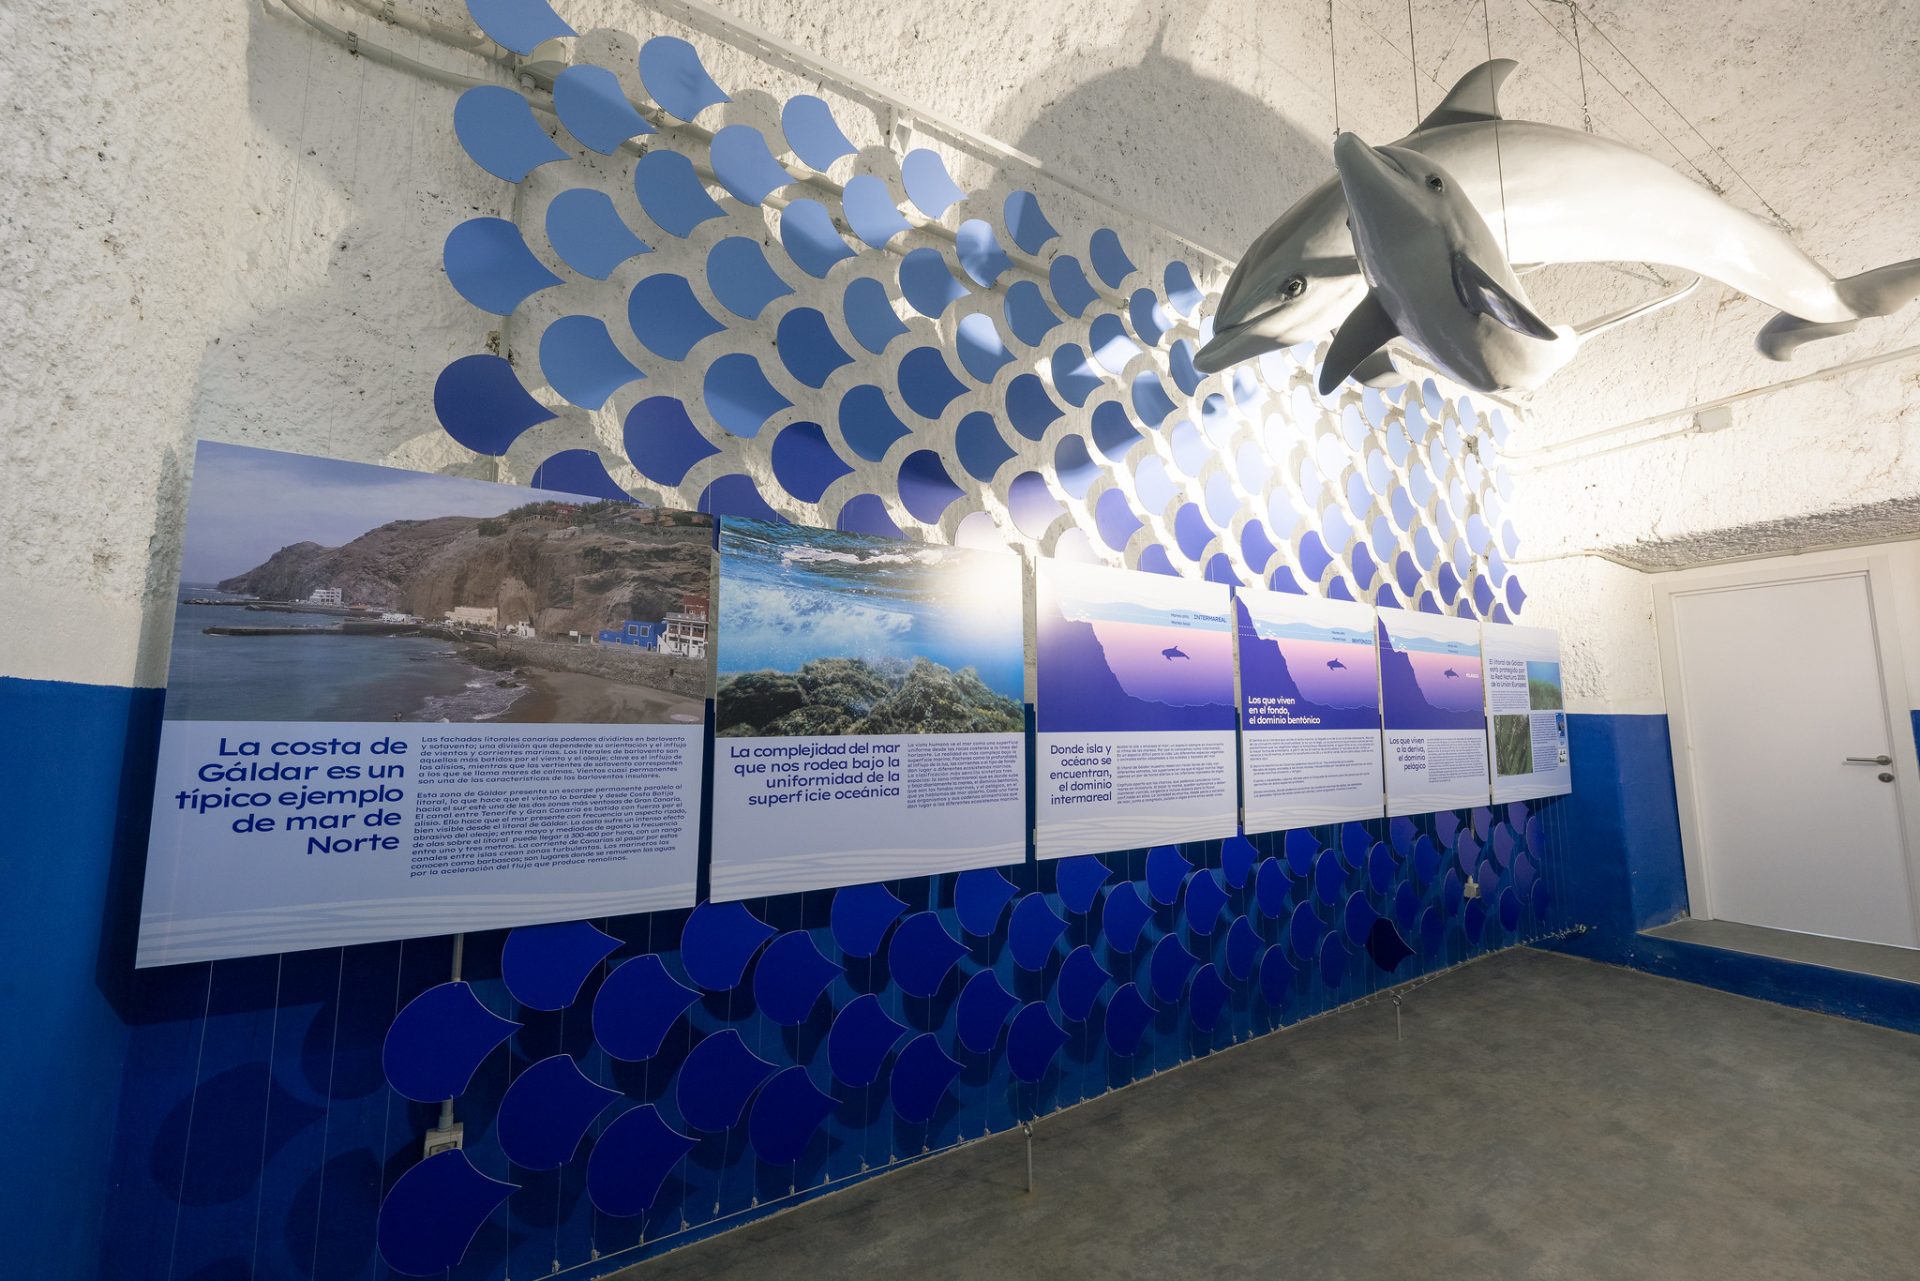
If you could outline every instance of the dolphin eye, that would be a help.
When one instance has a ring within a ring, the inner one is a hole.
[[[1286,298],[1292,299],[1300,297],[1306,290],[1307,282],[1303,276],[1295,275],[1288,278],[1282,286],[1282,292]]]
[[[1445,184],[1442,178],[1437,175],[1429,175],[1426,181],[1428,186],[1435,191],[1445,191]]]

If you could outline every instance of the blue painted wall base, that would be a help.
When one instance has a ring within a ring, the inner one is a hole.
[[[1539,946],[1749,997],[1911,1032],[1920,1032],[1920,985],[1669,939],[1643,932],[1685,916],[1688,906],[1667,718],[1663,716],[1574,715],[1568,716],[1575,791],[1544,809],[1561,845],[1560,873],[1566,888],[1565,918],[1588,927],[1586,931]],[[1913,729],[1920,742],[1920,712],[1913,712]]]
[[[18,1275],[388,1276],[372,1247],[380,1195],[418,1159],[419,1139],[438,1109],[397,1099],[380,1073],[380,1040],[400,1003],[446,975],[449,940],[424,940],[133,973],[131,963],[161,692],[3,679],[0,700],[15,818],[0,946],[0,1088],[24,1104],[0,1160],[12,1198],[10,1258]],[[1443,953],[1394,976],[1353,974],[1333,987],[1302,975],[1283,1012],[1237,990],[1214,1034],[1191,1032],[1184,1000],[1156,1013],[1153,1051],[1120,1063],[1098,1054],[1092,1028],[1077,1033],[1045,1086],[1002,1083],[984,1058],[967,1060],[963,1102],[926,1126],[873,1126],[875,1102],[844,1104],[825,1141],[795,1168],[757,1166],[737,1134],[709,1136],[676,1181],[670,1215],[635,1221],[626,1239],[585,1207],[579,1166],[519,1179],[540,1188],[515,1203],[554,1207],[546,1221],[521,1211],[486,1231],[461,1277],[543,1272],[557,1256],[586,1276],[615,1265],[582,1264],[589,1241],[632,1259],[724,1229],[789,1201],[796,1178],[814,1194],[1071,1103],[1476,952],[1450,927]],[[1821,1012],[1920,1032],[1920,987],[1659,939],[1641,932],[1684,914],[1686,902],[1666,718],[1570,715],[1576,793],[1538,806],[1554,909],[1519,936],[1588,927],[1545,947]],[[562,1014],[531,1021],[516,1056],[497,1058],[462,1105],[478,1160],[497,1165],[485,1120],[510,1077],[540,1053],[592,1054],[587,1020]],[[662,913],[613,926],[631,950],[672,952],[685,914]],[[826,894],[755,904],[775,928],[825,933]],[[669,1070],[688,1049],[684,1040],[653,1064],[615,1071],[631,1097],[667,1102]],[[469,939],[467,970],[489,1000],[498,1001],[499,932]],[[795,1031],[764,1030],[766,1054],[815,1055],[824,1027],[816,1018]],[[895,886],[919,907],[950,913],[951,877]],[[691,1017],[704,1029],[740,1020],[725,996],[707,995]],[[975,964],[1001,964],[1004,930],[968,942]],[[1019,889],[1053,894],[1051,869],[1014,869]],[[1144,850],[1111,858],[1116,883],[1145,874]],[[1183,847],[1199,866],[1220,866],[1217,842]],[[1037,1000],[1044,985],[1012,966],[1004,978]],[[902,1006],[901,1016],[942,1014],[951,991],[926,1009]],[[1341,895],[1367,883],[1357,866],[1341,875]],[[1266,942],[1281,939],[1278,918],[1260,927]],[[1282,853],[1276,840],[1258,838],[1262,858]],[[1306,901],[1308,885],[1294,883],[1287,901]],[[1369,840],[1388,837],[1385,824],[1367,824]],[[1075,943],[1093,927],[1075,917]]]
[[[7,782],[9,830],[0,844],[6,887],[0,894],[0,1091],[14,1114],[0,1148],[0,1187],[7,1192],[7,1271],[21,1277],[96,1276],[128,1029],[120,1012],[130,972],[162,691],[0,678],[0,775]]]

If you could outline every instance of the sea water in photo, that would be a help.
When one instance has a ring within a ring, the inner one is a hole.
[[[1023,629],[1018,568],[1002,553],[920,545],[866,535],[728,519],[722,525],[721,675],[758,670],[794,671],[819,658],[926,659],[953,671],[972,666],[989,689],[1017,701],[1023,696]]]
[[[462,660],[455,645],[446,640],[421,637],[353,635],[330,630],[339,619],[305,612],[182,603],[178,606],[173,630],[172,673],[164,712],[168,719],[359,722],[382,721],[483,721],[497,718],[528,690],[501,673],[486,671]],[[308,628],[313,633],[245,636],[207,634],[206,627]],[[206,599],[223,595],[214,589],[187,585],[182,596]]]

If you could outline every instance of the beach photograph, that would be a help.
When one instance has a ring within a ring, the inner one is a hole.
[[[720,737],[1022,732],[1024,726],[1024,649],[1021,563],[1007,553],[923,545],[873,536],[726,517],[720,525],[716,724]]]
[[[712,576],[710,516],[515,486],[201,441],[189,501],[164,715],[175,720],[365,722],[699,724],[705,715]]]

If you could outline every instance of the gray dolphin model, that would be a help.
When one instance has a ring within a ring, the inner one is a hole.
[[[1890,314],[1920,295],[1920,258],[1836,280],[1773,225],[1728,203],[1650,156],[1597,135],[1537,122],[1501,119],[1496,110],[1497,88],[1517,64],[1504,58],[1482,64],[1465,75],[1414,133],[1394,144],[1432,158],[1448,171],[1518,264],[1649,261],[1720,282],[1780,310],[1758,335],[1757,346],[1768,358],[1787,359],[1800,344],[1852,330],[1862,318]],[[1223,291],[1212,337],[1195,356],[1195,367],[1210,374],[1262,353],[1323,337],[1342,322],[1368,292],[1346,224],[1348,209],[1337,175],[1298,200],[1248,248]],[[1386,368],[1383,358],[1363,373],[1378,374]]]
[[[1552,326],[1540,318],[1487,222],[1461,191],[1454,176],[1430,156],[1397,146],[1373,148],[1351,132],[1340,135],[1334,150],[1357,256],[1371,288],[1338,329],[1320,370],[1318,389],[1325,395],[1366,362],[1377,359],[1389,340],[1404,336],[1456,381],[1479,391],[1533,390],[1572,359],[1586,337],[1685,295],[1686,289],[1650,304],[1579,326]]]

